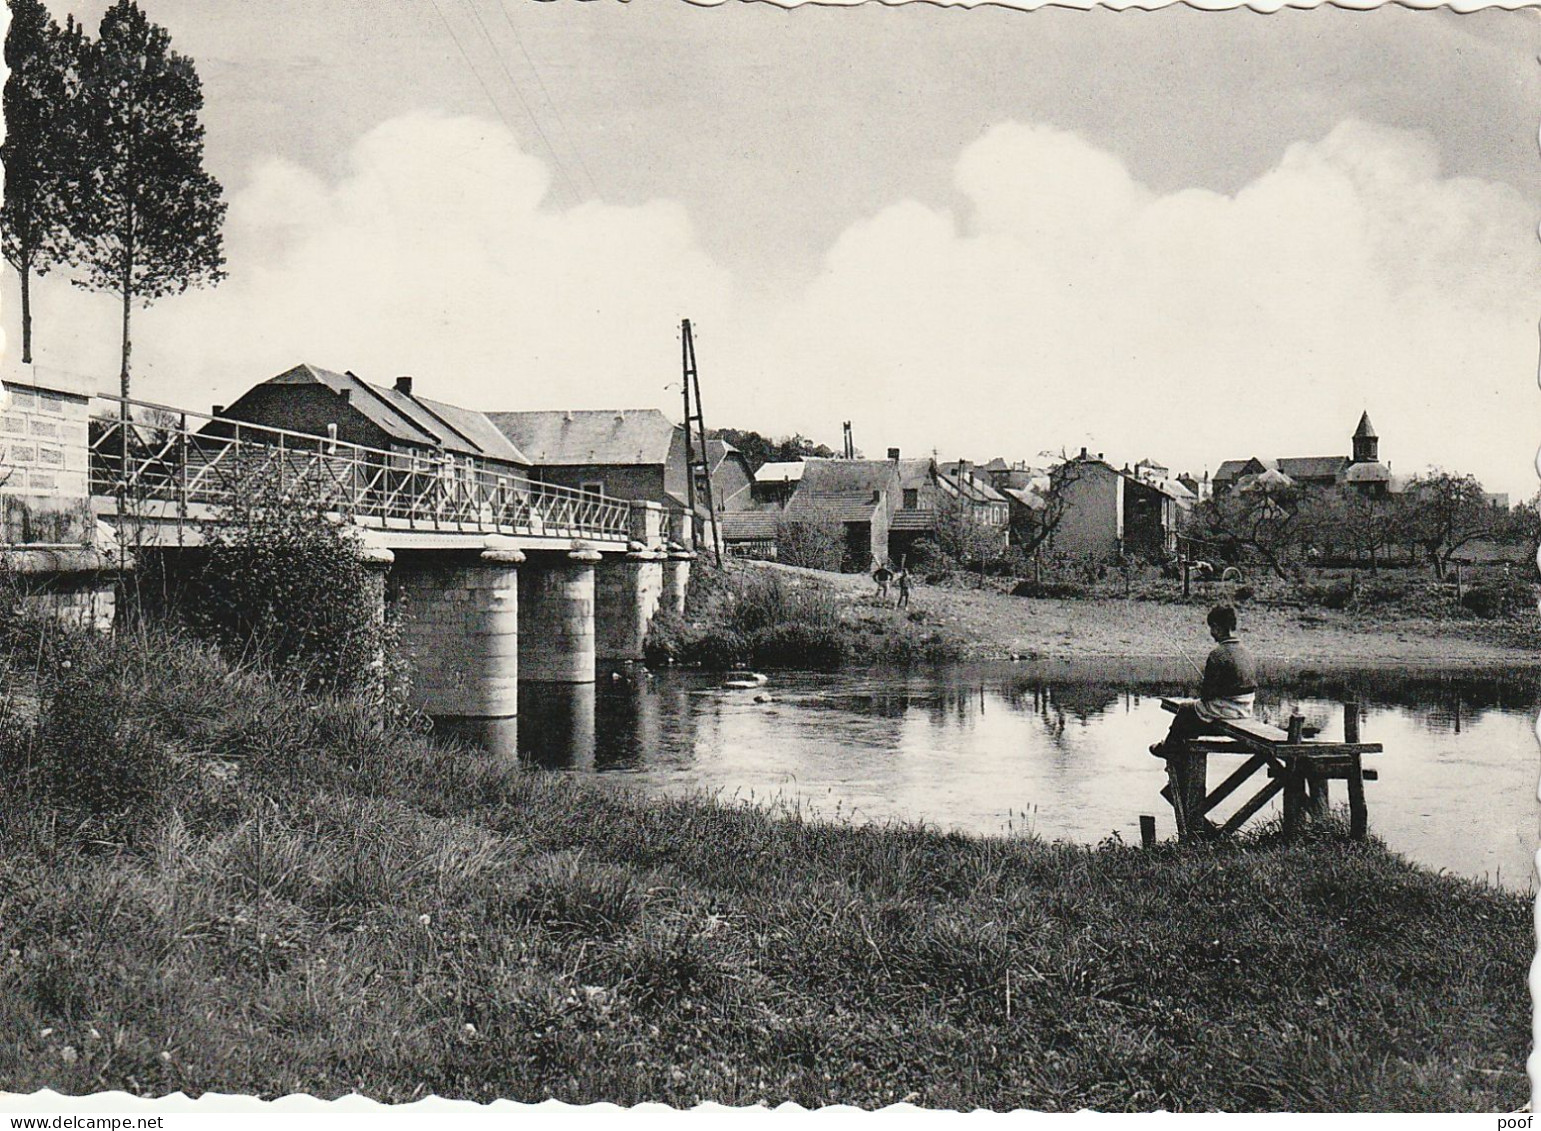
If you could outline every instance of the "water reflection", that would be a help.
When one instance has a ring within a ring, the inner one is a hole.
[[[532,765],[583,772],[661,792],[703,790],[758,800],[782,797],[829,816],[915,820],[986,834],[1021,830],[1020,813],[1032,812],[1032,832],[1092,844],[1115,832],[1133,843],[1140,813],[1155,813],[1162,836],[1171,835],[1170,813],[1158,796],[1165,774],[1146,749],[1171,721],[1158,704],[1163,695],[1190,693],[1195,674],[1184,662],[1161,662],[954,666],[931,670],[777,674],[762,694],[722,689],[716,677],[701,673],[628,671],[586,687],[522,686],[516,750]],[[1385,744],[1386,754],[1370,759],[1381,778],[1368,786],[1371,829],[1394,848],[1427,865],[1527,888],[1538,830],[1537,749],[1531,728],[1541,694],[1537,670],[1511,670],[1444,675],[1402,671],[1315,671],[1277,667],[1264,673],[1258,713],[1278,723],[1297,710],[1329,740],[1342,737],[1344,699],[1361,703],[1361,737]]]

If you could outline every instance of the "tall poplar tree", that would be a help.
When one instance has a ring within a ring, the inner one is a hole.
[[[22,363],[32,363],[32,316],[30,287],[33,276],[44,276],[51,266],[72,260],[71,209],[79,203],[79,167],[73,116],[86,40],[71,16],[62,31],[39,0],[8,0],[11,18],[3,53],[9,73],[4,86],[5,141],[0,146],[0,160],[4,167],[4,196],[0,211],[0,242],[5,260],[17,271],[20,283]]]
[[[80,286],[117,295],[122,302],[121,394],[130,396],[131,308],[197,286],[216,284],[225,277],[221,229],[226,209],[220,184],[203,168],[202,88],[191,60],[171,49],[169,33],[149,21],[133,0],[118,0],[102,17],[97,41],[88,54],[81,100],[91,179],[79,215],[77,232],[82,243]]]

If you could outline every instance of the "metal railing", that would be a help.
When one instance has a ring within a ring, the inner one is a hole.
[[[263,499],[296,499],[367,526],[406,530],[625,540],[629,529],[630,503],[589,492],[535,481],[513,472],[445,452],[379,450],[319,436],[104,395],[96,398],[111,405],[111,417],[93,415],[89,426],[91,494],[118,498],[120,507],[148,502],[173,505],[175,514],[186,521],[193,507],[235,510]]]

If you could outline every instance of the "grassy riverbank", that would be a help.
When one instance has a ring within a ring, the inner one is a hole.
[[[304,696],[189,642],[148,634],[81,649],[13,650],[6,688],[40,679],[35,725],[10,717],[0,766],[11,785],[0,800],[0,1090],[363,1094],[394,1102],[432,1094],[471,1099],[776,1103],[1063,1109],[1514,1109],[1528,1097],[1530,910],[1523,897],[1413,868],[1373,844],[1254,842],[1198,851],[1052,845],[1029,839],[973,839],[912,827],[859,827],[713,801],[633,799],[435,743],[366,705]]]
[[[1127,598],[1106,593],[1077,598],[1012,597],[1004,580],[959,577],[946,584],[915,583],[909,610],[897,610],[877,598],[873,582],[864,575],[836,574],[761,563],[733,562],[726,575],[730,587],[754,586],[767,576],[825,609],[824,617],[848,641],[853,663],[879,649],[887,636],[919,633],[936,642],[939,658],[1072,660],[1076,659],[1203,656],[1211,644],[1203,618],[1209,603],[1234,599],[1234,585],[1196,585],[1188,602],[1174,599],[1178,586]],[[1441,669],[1541,663],[1541,616],[1534,610],[1489,621],[1455,607],[1439,611],[1422,602],[1337,608],[1306,604],[1283,593],[1238,602],[1242,634],[1259,658],[1268,664],[1331,667],[1349,664],[1400,665]],[[721,624],[714,607],[702,607],[691,614],[700,624]]]

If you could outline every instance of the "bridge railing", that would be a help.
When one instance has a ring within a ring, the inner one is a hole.
[[[203,414],[145,402],[101,396],[110,414],[93,415],[89,429],[91,494],[116,497],[123,507],[145,503],[169,504],[180,517],[209,508],[232,510],[268,497],[301,499],[366,525],[413,530],[626,540],[631,506],[625,501],[535,480],[508,470],[448,453],[373,449],[335,439]]]

